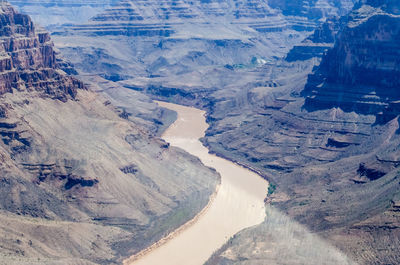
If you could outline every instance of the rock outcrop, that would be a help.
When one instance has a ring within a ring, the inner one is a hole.
[[[333,94],[322,88],[319,77],[330,75],[320,70],[329,64],[340,76],[331,83],[353,84],[345,71],[340,72],[347,57],[342,54],[358,45],[363,49],[351,54],[347,70],[357,74],[357,63],[369,71],[382,69],[374,63],[385,51],[370,55],[361,53],[369,49],[362,44],[371,40],[368,46],[385,43],[393,58],[386,58],[381,66],[393,66],[398,41],[387,46],[395,38],[385,23],[380,23],[382,30],[373,27],[374,35],[368,36],[369,31],[359,31],[372,15],[386,16],[394,21],[397,17],[396,1],[364,1],[344,20],[331,20],[329,16],[345,14],[328,6],[345,7],[350,1],[270,1],[268,7],[264,2],[244,1],[174,1],[176,8],[168,1],[131,2],[125,1],[97,16],[88,23],[69,26],[53,34],[62,53],[74,63],[81,73],[95,73],[139,93],[143,91],[163,99],[207,108],[210,128],[204,141],[213,152],[256,170],[269,179],[276,189],[270,189],[269,204],[291,218],[287,226],[278,226],[287,218],[276,214],[277,226],[291,233],[283,233],[292,245],[300,244],[299,235],[315,235],[308,238],[302,249],[320,261],[327,261],[318,254],[339,253],[328,244],[320,253],[313,249],[313,243],[320,245],[322,236],[341,251],[360,264],[399,263],[398,173],[400,140],[398,136],[399,125],[396,119],[377,123],[377,112],[350,112],[336,105],[310,109],[309,98],[322,99]],[[285,247],[288,241],[281,237],[273,237],[275,226],[266,219],[264,223],[238,235],[214,257],[215,264],[267,263],[272,260],[289,263],[297,253],[279,256],[269,251],[269,246]],[[380,112],[390,113],[390,104],[397,102],[370,93],[372,106],[386,105]],[[337,39],[336,45],[327,56],[339,55],[331,62],[325,62],[308,78],[313,69]],[[118,168],[123,172],[136,172],[136,163],[126,163]],[[350,100],[351,109],[358,110],[359,101],[367,103],[361,95]],[[366,94],[370,92],[354,85],[354,89]],[[316,26],[320,26],[311,37],[307,37]],[[121,116],[130,119],[129,113],[121,112]],[[243,4],[238,11],[232,3]],[[295,45],[292,56],[286,56]],[[364,58],[375,58],[365,64]],[[307,84],[305,92],[306,100],[301,94]],[[325,25],[319,24],[327,17]],[[293,220],[306,226],[298,226]],[[354,42],[349,36],[357,37]]]
[[[279,8],[285,16],[303,16],[308,18],[314,20],[335,15],[341,16],[346,14],[348,10],[352,8],[355,2],[351,0],[340,1],[330,0],[300,0],[296,1],[286,0],[269,0],[268,3],[272,8]]]
[[[306,57],[306,61],[296,58],[288,64],[275,65],[270,72],[282,72],[277,89],[251,89],[245,94],[230,100],[215,101],[211,108],[209,120],[212,125],[205,142],[216,152],[260,171],[277,187],[267,201],[272,205],[327,239],[359,264],[397,264],[400,260],[400,220],[395,203],[399,195],[399,126],[396,108],[398,98],[399,62],[398,1],[363,1],[347,16],[342,19],[345,23],[339,27],[335,45],[323,56],[321,65],[315,67],[313,72],[308,78],[306,65],[312,64],[321,55],[319,51]],[[272,223],[267,220],[262,225],[241,233],[210,260],[208,264],[263,264],[281,259],[270,252],[266,242],[272,241],[271,247],[279,247],[283,238],[275,238],[270,232]],[[291,73],[293,65],[297,65],[297,79]],[[297,241],[286,240],[287,245]],[[258,235],[265,233],[267,238]]]
[[[52,42],[48,33],[40,31],[36,32],[31,19],[26,15],[17,13],[10,6],[4,5],[0,11],[0,43],[0,94],[16,91],[40,91],[44,95],[65,101],[69,98],[75,98],[78,89],[84,88],[83,83],[60,72],[58,67]]]
[[[347,112],[355,111],[355,113],[377,115],[377,122],[387,122],[400,114],[398,103],[400,96],[398,89],[400,85],[400,55],[399,51],[400,45],[400,17],[394,14],[386,13],[380,9],[365,4],[358,11],[354,12],[348,25],[340,34],[334,48],[327,53],[317,71],[310,77],[303,93],[307,97],[304,107],[309,110],[327,109],[337,107]],[[388,10],[397,10],[400,6],[393,3],[386,5]]]
[[[203,166],[199,160],[178,149],[173,148],[155,136],[174,120],[174,114],[161,109],[147,97],[130,90],[118,87],[98,77],[87,76],[84,84],[75,78],[67,75],[64,71],[75,72],[70,64],[57,58],[49,34],[36,29],[29,17],[18,13],[8,3],[0,3],[0,10],[0,218],[0,264],[116,264],[154,242],[192,218],[206,205],[218,182],[218,174]]]
[[[314,33],[299,44],[294,46],[287,55],[285,59],[289,62],[300,61],[304,61],[316,57],[322,57],[335,43],[336,38],[338,32],[343,24],[343,21],[340,21],[336,18],[332,18],[327,21],[317,28],[315,29]]]
[[[321,24],[324,19],[334,15],[338,15],[350,8],[337,2],[328,4],[335,7],[331,12],[321,12],[321,17],[312,19],[300,12],[295,16],[285,16],[280,9],[271,7],[267,1],[238,1],[234,0],[214,1],[123,1],[91,19],[88,23],[76,23],[55,31],[53,36],[62,54],[71,60],[81,73],[99,74],[110,81],[119,81],[126,87],[172,98],[196,104],[197,100],[213,93],[218,89],[238,90],[252,81],[238,77],[251,75],[264,76],[268,70],[261,68],[282,59],[293,46],[301,43],[311,31]],[[311,7],[316,10],[321,10],[327,7],[314,2]],[[94,66],[93,61],[98,62]]]

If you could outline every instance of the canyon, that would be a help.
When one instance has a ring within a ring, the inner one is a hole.
[[[108,7],[109,7],[118,2],[118,0],[91,0],[87,1],[79,0],[59,0],[55,1],[47,0],[33,0],[29,1],[21,0],[13,0],[9,1],[12,5],[18,8],[20,12],[27,14],[34,20],[37,25],[49,28],[54,28],[67,23],[85,22]],[[46,15],[42,15],[45,9]]]
[[[122,193],[132,200],[124,205],[128,210],[151,219],[147,224],[130,230],[108,220],[93,220],[95,227],[99,223],[115,230],[113,253],[107,252],[108,261],[113,262],[143,249],[194,216],[206,205],[218,182],[217,174],[201,165],[200,161],[170,146],[158,138],[176,118],[174,113],[158,106],[150,100],[157,99],[197,107],[206,111],[208,127],[202,142],[212,153],[256,171],[270,183],[265,220],[260,224],[242,231],[230,238],[205,264],[214,264],[396,264],[400,262],[399,176],[399,94],[399,4],[397,0],[320,1],[189,1],[98,1],[98,13],[91,18],[65,15],[67,24],[42,22],[52,34],[56,50],[64,59],[32,51],[32,63],[13,51],[2,59],[6,103],[1,111],[16,119],[28,119],[28,125],[17,134],[13,124],[4,121],[5,156],[11,153],[10,148],[23,145],[26,139],[41,139],[43,147],[19,153],[7,160],[9,164],[23,163],[23,170],[38,172],[49,169],[52,163],[56,165],[52,172],[71,167],[70,162],[31,162],[33,157],[68,157],[81,161],[87,155],[78,156],[82,144],[100,139],[106,130],[109,141],[103,148],[117,152],[105,159],[119,165],[121,170],[152,187],[161,180],[149,170],[141,175],[136,167],[159,168],[169,167],[168,180],[175,195],[151,189],[145,194],[156,194],[153,212],[146,212],[149,202],[139,195],[128,194],[128,189],[134,190],[139,186],[132,184]],[[60,124],[54,116],[46,127],[57,128],[51,136],[38,126],[47,118],[49,109],[56,113],[60,106],[65,106],[65,113],[90,120],[103,119],[121,122],[120,126],[86,126],[87,130],[78,135],[84,121],[72,129],[82,141],[75,146],[72,139],[62,140],[75,148],[51,151],[61,143],[55,140],[54,135],[62,135],[69,124]],[[85,213],[93,206],[84,206],[94,194],[89,192],[108,180],[104,177],[86,178],[99,175],[85,163],[64,179],[56,174],[54,178],[63,180],[64,189],[77,186],[90,194],[71,207]],[[177,204],[192,211],[177,222],[167,223],[160,213],[173,213],[177,208],[157,205],[182,193]],[[146,158],[131,164],[114,146],[124,147],[127,142]],[[26,11],[41,17],[48,1],[34,1],[30,10],[23,1],[10,1]],[[37,69],[35,75],[8,73],[14,60]],[[38,31],[38,40],[24,43],[42,51],[50,49],[49,36]],[[177,165],[178,154],[163,164],[148,165],[142,161],[158,161],[164,149],[184,156]],[[128,137],[124,143],[115,143],[115,135],[125,135],[119,130],[125,126],[137,131],[135,138]],[[141,245],[130,242],[120,245],[121,237],[130,238],[126,233],[138,233],[147,240]],[[32,24],[24,17],[24,27],[15,30],[32,38]],[[37,103],[24,104],[24,95],[38,95]],[[60,0],[52,11],[69,10],[68,4]],[[77,7],[85,8],[92,2],[74,1]],[[37,80],[45,80],[51,85],[47,92]],[[180,167],[190,170],[192,178],[188,180]],[[90,139],[84,134],[95,130],[99,135]],[[88,97],[104,102],[89,106]],[[101,259],[80,255],[84,258],[98,263]],[[164,228],[155,235],[149,235],[157,227]],[[31,130],[35,130],[35,136],[25,136]],[[187,186],[173,185],[184,180]],[[79,74],[75,77],[67,76],[67,72]],[[194,199],[191,194],[198,194],[201,200]],[[16,75],[19,82],[10,82]],[[90,174],[81,174],[82,168]],[[122,192],[115,187],[114,194]]]
[[[200,159],[204,165],[214,168],[221,176],[221,182],[215,194],[204,211],[191,223],[177,231],[161,244],[157,244],[153,247],[138,254],[127,260],[124,264],[138,265],[143,264],[168,264],[172,265],[179,264],[204,264],[211,255],[215,251],[224,244],[226,240],[241,230],[261,223],[265,217],[265,209],[264,202],[268,189],[268,183],[254,172],[211,154],[207,148],[203,146],[199,139],[204,136],[205,131],[208,127],[205,121],[204,111],[164,102],[157,102],[162,106],[177,112],[178,116],[176,121],[163,133],[162,138],[173,146],[179,147]]]
[[[351,8],[351,1],[343,1],[344,4],[338,4],[333,1],[326,1],[319,8],[321,14],[310,20],[305,16],[286,16],[278,9],[271,8],[265,1],[183,1],[122,1],[94,17],[88,23],[69,25],[53,32],[53,38],[58,48],[64,57],[69,59],[82,74],[97,74],[111,81],[119,82],[124,86],[135,90],[157,95],[166,99],[198,105],[201,98],[211,98],[213,93],[220,91],[224,94],[236,93],[252,83],[265,82],[264,76],[269,72],[261,66],[274,64],[288,52],[292,46],[299,43],[319,25],[320,21],[328,17],[327,10],[331,10],[337,15],[343,14]],[[274,86],[274,80],[270,80],[267,85]]]
[[[3,3],[0,8],[1,28],[0,32],[1,50],[1,89],[0,155],[1,159],[0,202],[0,264],[118,264],[126,257],[153,243],[192,218],[207,204],[219,181],[219,176],[215,171],[203,166],[199,159],[169,145],[158,137],[156,127],[168,126],[175,118],[173,113],[160,108],[148,98],[133,91],[107,86],[107,93],[99,92],[106,83],[88,81],[84,83],[66,73],[71,66],[57,58],[49,34],[36,29],[29,17],[16,12],[9,4]],[[125,108],[142,114],[132,118],[124,109],[125,101],[133,98],[137,104]],[[119,90],[118,97],[113,94],[114,88]]]
[[[399,4],[395,1],[365,1],[355,6],[354,10],[339,21],[335,44],[322,58],[321,63],[307,76],[300,87],[293,87],[290,94],[277,93],[275,97],[263,97],[253,92],[248,113],[238,112],[233,106],[231,114],[234,118],[226,119],[220,114],[222,109],[226,111],[228,105],[215,106],[209,119],[215,127],[207,132],[209,136],[206,140],[211,149],[244,164],[249,165],[265,173],[270,181],[278,187],[269,199],[271,204],[335,245],[359,264],[395,264],[399,262],[399,217],[396,203],[399,199],[398,156],[398,129],[397,92],[399,76],[397,50],[399,33],[397,29]],[[279,261],[280,257],[266,251],[257,253],[253,251],[255,245],[269,247],[265,237],[280,242],[273,233],[273,225],[267,219],[264,224],[242,232],[210,259],[208,264],[262,264],[271,260]],[[298,47],[306,48],[312,45],[315,35]],[[247,137],[253,140],[246,142]]]

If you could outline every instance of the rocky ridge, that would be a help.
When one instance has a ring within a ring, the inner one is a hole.
[[[378,118],[377,122],[386,122],[391,120],[399,114],[398,107],[399,96],[397,90],[400,85],[399,52],[399,44],[398,39],[400,35],[400,17],[395,14],[386,13],[369,5],[364,5],[354,16],[350,25],[342,31],[335,46],[322,61],[318,71],[311,76],[303,94],[307,96],[305,108],[309,110],[327,109],[334,107],[338,107],[347,112],[355,111],[357,113],[368,115],[376,115]]]
[[[195,216],[207,203],[219,179],[215,172],[203,166],[199,160],[177,149],[169,147],[167,143],[154,136],[174,119],[174,114],[159,109],[148,97],[126,90],[115,96],[113,86],[95,77],[87,77],[86,84],[66,74],[62,69],[74,70],[71,66],[56,57],[49,34],[37,30],[28,16],[19,14],[8,3],[1,3],[0,8],[0,39],[2,51],[0,77],[2,84],[0,99],[0,220],[0,264],[117,264],[127,257],[149,245]],[[133,99],[137,104],[133,106],[128,104]],[[143,116],[130,117],[140,112]]]
[[[337,34],[341,27],[344,23],[340,21],[336,18],[332,18],[323,23],[322,25],[315,29],[312,35],[311,35],[299,44],[294,46],[286,56],[285,60],[289,62],[300,61],[305,61],[314,57],[322,57],[328,50],[334,46],[336,40]]]
[[[358,6],[345,18],[346,24],[340,27],[334,47],[323,56],[321,64],[303,83],[287,88],[289,92],[283,95],[279,91],[264,97],[253,93],[248,105],[254,106],[239,114],[235,105],[218,103],[214,105],[209,120],[213,125],[206,142],[218,153],[263,172],[276,186],[269,200],[271,204],[332,242],[346,253],[356,262],[362,264],[395,264],[399,262],[400,218],[396,209],[400,186],[397,159],[399,155],[398,116],[395,106],[397,101],[398,59],[397,49],[398,39],[397,21],[398,1],[366,1]],[[261,264],[280,259],[262,248],[254,252],[254,245],[263,245],[266,239],[259,236],[264,231],[270,240],[274,240],[269,231],[272,224],[267,219],[264,224],[241,233],[209,260],[209,264]],[[233,105],[232,111],[221,115],[221,110]],[[246,141],[245,135],[253,140]],[[301,59],[294,62],[301,65]],[[314,56],[321,56],[318,51]]]
[[[278,11],[271,8],[267,2],[261,1],[205,1],[207,2],[195,1],[134,1],[124,0],[103,13],[92,18],[90,23],[69,27],[67,28],[74,32],[79,32],[83,31],[84,34],[107,35],[150,36],[170,36],[181,31],[184,23],[208,24],[214,20],[220,21],[228,18],[232,20],[231,23],[237,27],[245,25],[259,32],[266,32],[281,31],[287,28],[305,29],[314,27],[312,21],[307,21],[297,17],[287,20],[280,16]]]
[[[320,89],[319,77],[326,78],[320,67],[309,78],[308,76],[331,46],[338,56],[335,70],[341,69],[345,50],[334,47],[336,41],[351,49],[348,37],[341,40],[342,32],[357,32],[370,16],[381,15],[392,18],[397,15],[396,1],[381,1],[362,1],[345,20],[330,19],[324,24],[320,14],[327,14],[325,9],[315,13],[315,8],[325,6],[330,1],[279,1],[281,11],[268,5],[266,18],[246,9],[251,16],[224,15],[224,2],[212,3],[207,7],[212,15],[213,31],[200,20],[206,15],[200,10],[180,0],[178,9],[171,9],[168,1],[162,1],[160,5],[150,2],[147,10],[140,1],[137,6],[132,3],[110,9],[87,24],[70,26],[65,33],[60,31],[54,36],[62,53],[73,61],[82,74],[97,73],[128,88],[149,93],[156,97],[180,103],[200,106],[207,109],[210,128],[204,141],[214,152],[258,171],[272,182],[270,202],[272,206],[309,228],[295,232],[308,230],[328,240],[357,262],[364,264],[374,264],[378,262],[398,263],[398,163],[398,123],[386,108],[381,122],[377,118],[381,113],[350,112],[339,106],[326,106],[310,110],[308,100],[315,95],[323,101],[324,97],[332,96]],[[210,264],[233,264],[287,260],[293,257],[277,257],[266,250],[264,233],[270,233],[272,224],[266,220],[264,224],[242,232],[217,254]],[[388,105],[392,100],[373,96],[373,106]],[[321,240],[312,237],[303,248],[309,254],[314,242]],[[384,29],[386,41],[396,40],[393,33]],[[360,102],[352,97],[347,103],[353,109]],[[268,240],[275,240],[278,246],[282,245],[281,238],[268,236]],[[187,29],[180,23],[184,20],[194,22]],[[362,62],[367,56],[357,55],[354,62]],[[311,30],[321,24],[314,34],[306,39]],[[348,1],[336,1],[337,6],[345,6]],[[292,17],[294,11],[297,15],[300,8],[304,15]],[[277,224],[284,221],[277,213]],[[298,227],[296,223],[288,223],[288,227]],[[294,235],[290,244],[298,244]],[[313,8],[306,7],[305,2],[313,4]],[[86,62],[98,62],[94,67]],[[228,24],[232,21],[236,23],[234,28]],[[322,252],[332,253],[329,247]],[[317,22],[307,17],[317,17]],[[388,67],[396,70],[391,62]],[[253,250],[256,243],[259,252]],[[290,50],[294,57],[287,56]],[[371,61],[363,66],[369,67]]]
[[[317,0],[302,0],[298,1],[282,0],[284,1],[276,0],[269,0],[268,3],[272,8],[277,8],[281,9],[283,14],[287,16],[298,16],[300,15],[312,19],[320,19],[320,18],[338,15],[339,16],[345,15],[353,6],[355,2],[350,0],[345,1],[323,0],[325,1]]]
[[[84,88],[83,83],[73,78],[59,72],[55,55],[53,44],[50,40],[50,35],[46,32],[40,31],[36,32],[33,23],[27,15],[17,13],[9,6],[3,6],[0,14],[2,25],[1,23],[0,36],[1,41],[0,50],[0,73],[1,71],[0,82],[1,86],[0,93],[3,94],[7,92],[20,91],[40,91],[45,95],[65,101],[69,98],[75,98],[78,89]]]
[[[328,16],[334,15],[322,12],[320,17],[312,19],[304,15],[286,16],[282,13],[285,9],[272,8],[266,1],[183,1],[123,1],[91,19],[88,23],[71,25],[54,32],[54,37],[61,52],[65,57],[70,58],[76,67],[84,74],[98,74],[112,81],[120,81],[126,87],[183,101],[187,100],[195,104],[199,99],[211,94],[217,90],[226,89],[227,93],[233,93],[249,83],[251,79],[243,79],[238,76],[265,75],[268,71],[260,66],[275,62],[285,56],[292,46],[298,44]],[[327,0],[326,6],[315,3],[312,7],[316,9],[328,6],[335,6],[333,13],[339,15],[350,8]],[[98,62],[93,67],[92,61]]]

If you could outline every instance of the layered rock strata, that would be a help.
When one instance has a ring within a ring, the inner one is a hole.
[[[218,177],[215,172],[203,166],[199,160],[169,145],[155,136],[175,118],[173,114],[162,110],[147,97],[125,90],[123,96],[113,94],[113,87],[103,80],[87,77],[86,86],[60,69],[72,69],[70,65],[56,58],[49,35],[36,29],[28,16],[17,13],[9,4],[3,3],[0,7],[0,36],[2,55],[0,74],[1,87],[0,106],[0,264],[116,264],[154,242],[192,218],[206,205],[218,182]]]
[[[208,24],[215,19],[220,21],[229,18],[230,23],[237,27],[246,26],[260,32],[269,32],[280,31],[290,28],[294,28],[302,30],[310,29],[315,27],[315,21],[310,21],[297,17],[286,19],[280,15],[278,10],[275,10],[269,6],[267,2],[259,1],[238,1],[234,0],[228,1],[187,1],[183,0],[179,1],[130,1],[126,0],[121,2],[109,9],[104,13],[92,18],[90,23],[69,27],[69,30],[76,32],[85,32],[86,34],[107,35],[150,36],[169,36],[179,32],[181,26],[185,23]]]
[[[71,59],[76,67],[83,73],[99,74],[112,81],[123,81],[127,87],[152,93],[170,94],[178,100],[185,100],[183,95],[201,94],[198,98],[211,94],[218,88],[227,88],[238,82],[235,90],[247,84],[237,77],[237,74],[249,76],[256,72],[261,75],[264,70],[258,67],[272,63],[285,56],[292,46],[298,44],[327,17],[344,12],[350,8],[338,3],[329,2],[328,5],[334,5],[333,13],[324,13],[320,17],[310,18],[300,12],[295,16],[286,16],[281,9],[273,8],[265,1],[183,1],[123,1],[93,18],[88,23],[71,25],[54,32],[54,38],[64,56]],[[314,3],[312,8],[319,9],[324,8]],[[91,61],[99,62],[94,67]]]
[[[3,5],[0,15],[1,19],[0,38],[1,43],[0,48],[1,59],[0,60],[0,83],[1,87],[0,92],[2,94],[15,91],[38,91],[45,95],[65,101],[69,98],[74,98],[77,93],[77,89],[83,89],[83,83],[60,72],[58,68],[53,45],[47,32],[41,31],[36,32],[31,19],[26,15],[17,13],[9,6]]]
[[[376,115],[380,119],[376,122],[386,122],[394,118],[400,113],[398,103],[399,97],[398,88],[400,84],[399,52],[400,18],[396,15],[372,9],[369,5],[365,5],[361,11],[363,15],[360,19],[352,21],[341,33],[335,46],[322,61],[318,70],[311,76],[303,94],[308,96],[304,107],[308,110],[328,109],[334,107],[338,107],[347,112],[355,111],[355,113]]]
[[[330,56],[337,55],[332,62],[332,69],[343,72],[342,78],[331,76],[331,80],[347,85],[345,69],[357,73],[352,65],[360,65],[369,70],[378,70],[381,65],[397,71],[393,62],[396,58],[396,33],[380,22],[382,29],[368,23],[370,17],[383,16],[390,20],[396,18],[396,3],[392,1],[364,1],[346,19],[344,25],[329,21],[303,43],[304,29],[313,29],[317,24],[306,16],[313,16],[313,9],[302,6],[303,1],[279,2],[288,4],[278,11],[269,5],[269,17],[247,16],[224,16],[222,1],[213,7],[213,34],[199,21],[204,15],[182,1],[172,14],[165,14],[166,9],[150,5],[150,15],[133,4],[128,4],[123,8],[115,8],[85,25],[70,27],[68,36],[57,36],[62,52],[70,58],[81,58],[75,54],[84,54],[85,58],[102,60],[102,68],[89,68],[80,60],[73,62],[83,71],[97,72],[130,88],[147,92],[161,98],[182,103],[199,105],[209,110],[208,121],[211,126],[204,141],[214,152],[258,171],[271,181],[276,188],[271,190],[271,204],[308,227],[311,231],[327,239],[357,262],[364,264],[399,263],[399,222],[396,205],[398,194],[398,122],[390,115],[384,115],[386,122],[377,122],[378,112],[351,112],[339,105],[311,109],[308,101],[315,96],[316,100],[337,96],[323,86],[320,77],[324,80],[329,73],[319,75],[324,63],[309,79],[308,75],[324,54],[338,40]],[[282,242],[280,238],[259,236],[271,230],[267,219],[264,224],[244,232],[232,241],[232,247],[226,246],[215,260],[219,264],[236,264],[254,262],[267,263],[278,258],[266,249],[265,240],[275,240],[278,247]],[[361,45],[370,40],[371,47],[385,43],[385,48],[371,55],[377,57],[371,61],[368,54],[347,53],[347,48],[363,53],[369,48]],[[314,46],[319,48],[300,51],[293,60],[280,61],[293,46]],[[388,106],[392,100],[369,95],[375,107],[381,104]],[[357,96],[345,101],[352,110],[357,110],[361,98]],[[306,15],[289,17],[291,7],[302,8]],[[368,35],[369,31],[359,31],[364,25],[384,34]],[[217,26],[219,20],[235,23],[235,28]],[[192,21],[195,29],[182,26],[181,21]],[[109,52],[117,46],[128,53]],[[135,65],[125,63],[126,57],[134,58]],[[346,33],[351,31],[357,39],[354,43]],[[298,96],[307,83],[305,94],[308,99]],[[101,42],[96,36],[101,34],[103,25],[105,34]],[[350,83],[365,94],[365,90],[356,83]],[[385,60],[387,51],[394,52],[392,57]],[[384,107],[379,111],[389,113],[390,107]],[[381,56],[383,64],[371,63],[379,61]],[[132,78],[130,72],[141,76]],[[356,50],[354,44],[363,48]],[[287,255],[286,261],[293,257]],[[163,2],[168,9],[168,2]]]
[[[400,183],[398,169],[399,146],[400,142],[398,116],[396,109],[398,80],[398,28],[397,23],[398,1],[364,1],[348,16],[346,25],[339,32],[335,46],[323,57],[321,65],[315,68],[313,74],[288,88],[282,80],[280,89],[290,92],[283,95],[276,90],[263,94],[262,89],[250,90],[245,97],[226,102],[222,101],[214,103],[209,120],[212,125],[206,141],[216,152],[260,171],[276,185],[268,202],[336,245],[359,264],[399,264],[400,234],[400,219],[397,209]],[[262,225],[241,233],[222,249],[210,260],[208,264],[261,264],[282,259],[266,249],[266,240],[277,243],[271,245],[277,247],[282,242],[269,232],[273,223],[266,221]],[[306,98],[299,97],[299,93],[305,87],[303,94]],[[302,65],[301,60],[295,60],[295,64]],[[260,237],[260,233],[265,233],[267,239]],[[293,244],[297,242],[288,240],[286,244]],[[302,245],[307,254],[310,249]]]
[[[39,24],[44,27],[51,28],[57,27],[63,24],[68,23],[80,22],[81,23],[85,22],[92,17],[118,2],[118,0],[95,0],[91,1],[77,0],[59,0],[55,1],[47,0],[32,0],[28,1],[22,0],[11,0],[10,3],[17,8],[20,12],[29,14],[32,18],[34,22]],[[43,15],[44,11],[46,15]]]
[[[319,27],[315,29],[314,33],[299,44],[294,46],[287,55],[285,59],[289,62],[300,61],[304,61],[310,59],[314,57],[322,57],[328,50],[334,46],[338,31],[340,30],[341,26],[344,22],[334,18],[329,20],[324,23]]]

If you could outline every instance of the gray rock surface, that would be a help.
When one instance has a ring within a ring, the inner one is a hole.
[[[328,16],[345,12],[349,7],[336,4],[332,14],[321,13],[321,16],[311,19],[301,13],[296,16],[285,16],[280,9],[271,8],[267,1],[180,1],[123,1],[93,18],[87,23],[67,26],[53,33],[57,46],[65,57],[70,59],[81,73],[99,74],[110,81],[120,81],[123,85],[132,89],[143,91],[172,100],[194,104],[203,98],[209,98],[212,92],[224,90],[224,94],[235,93],[231,90],[239,90],[255,79],[254,75],[262,76],[267,75],[269,70],[262,67],[274,64],[286,55],[293,45],[298,44]],[[315,4],[313,9],[322,10],[334,4],[328,2],[323,5]]]
[[[68,23],[74,23],[78,22],[82,23],[119,1],[117,0],[59,0],[55,1],[49,0],[32,0],[28,1],[24,0],[10,0],[9,3],[16,7],[19,11],[30,15],[35,23],[44,27],[53,28]]]
[[[400,35],[400,17],[395,14],[387,13],[379,8],[373,8],[368,5],[364,5],[350,17],[349,25],[341,31],[335,46],[322,61],[318,71],[311,75],[303,94],[308,96],[304,107],[308,110],[328,109],[334,107],[338,107],[347,112],[353,111],[357,113],[376,115],[378,123],[390,121],[400,113],[398,103],[399,97],[400,75],[399,60],[400,56],[398,39]],[[396,9],[400,8],[398,3]]]
[[[318,265],[341,264],[343,265],[356,264],[342,253],[338,250],[334,248],[316,234],[311,233],[307,228],[295,222],[274,208],[269,206],[267,209],[267,221],[258,226],[243,230],[232,238],[207,261],[206,265],[212,265],[216,264],[225,265],[249,265],[282,264],[299,265],[303,264]]]
[[[254,96],[239,112],[237,104],[215,104],[209,119],[213,125],[206,142],[218,153],[263,172],[276,185],[276,189],[267,201],[334,244],[356,262],[360,264],[399,264],[400,234],[400,218],[396,203],[399,193],[399,174],[398,170],[399,142],[397,117],[399,113],[393,106],[397,100],[397,59],[396,47],[398,38],[396,12],[391,13],[386,10],[397,10],[393,1],[380,1],[380,6],[375,2],[371,5],[360,5],[348,16],[346,25],[339,33],[335,46],[323,57],[322,62],[300,87],[292,85],[287,91],[292,91],[291,96],[275,93],[275,98],[270,94],[264,97]],[[274,252],[253,252],[255,246],[269,240],[277,243],[272,246],[280,246],[281,240],[270,237],[267,228],[274,224],[266,219],[264,224],[242,233],[210,260],[210,264],[256,264],[260,261],[277,261]],[[304,85],[306,100],[298,96]],[[228,105],[233,110],[221,115],[221,110],[226,110]],[[295,62],[301,65],[301,60]]]
[[[174,120],[174,114],[162,110],[147,97],[126,89],[115,96],[111,83],[94,77],[86,77],[85,84],[66,74],[56,58],[49,35],[36,30],[29,17],[18,13],[8,4],[2,3],[0,7],[0,38],[1,60],[0,79],[2,83],[0,104],[0,264],[117,264],[134,253],[153,243],[195,216],[207,203],[219,180],[216,172],[203,166],[200,161],[179,149],[173,148],[156,136]]]
[[[397,92],[397,53],[398,35],[395,27],[391,30],[389,23],[396,23],[399,10],[396,0],[366,0],[359,3],[350,15],[339,20],[330,17],[334,15],[342,15],[350,9],[350,1],[274,1],[266,2],[212,1],[206,3],[177,1],[174,9],[169,1],[147,2],[149,6],[127,1],[104,12],[87,23],[79,23],[54,32],[57,48],[75,64],[81,74],[98,74],[125,87],[175,102],[199,106],[207,110],[210,127],[203,142],[218,154],[257,170],[270,180],[276,188],[271,190],[270,203],[290,217],[289,226],[302,235],[316,234],[302,249],[317,258],[309,247],[324,238],[355,261],[362,264],[399,264],[399,181],[398,177],[399,153],[399,127],[395,105]],[[296,237],[272,237],[270,232],[275,220],[284,220],[278,214],[272,221],[242,232],[214,256],[211,264],[254,263],[268,260],[284,262],[293,259],[291,255],[279,257],[267,251],[266,240],[273,240],[278,249],[285,242],[296,243]],[[381,76],[372,89],[363,71]],[[336,104],[326,105],[320,103],[333,98]],[[367,111],[360,111],[359,104],[367,106]],[[385,93],[384,87],[389,84],[391,93]],[[310,99],[315,99],[314,108],[310,108]],[[259,252],[253,252],[255,244],[261,248]],[[320,253],[326,253],[332,249],[328,247]],[[307,229],[302,230],[298,223],[305,225]],[[321,61],[322,56],[324,63],[313,70]],[[323,54],[332,47],[328,55]]]

